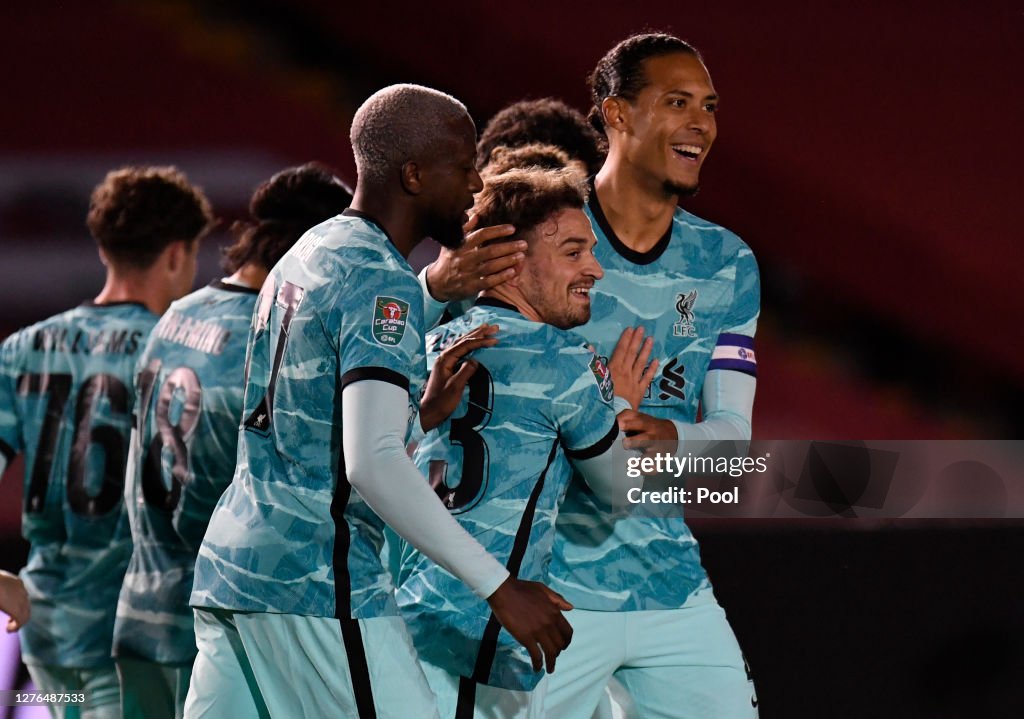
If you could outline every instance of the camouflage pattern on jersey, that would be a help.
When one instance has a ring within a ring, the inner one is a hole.
[[[196,555],[216,502],[230,482],[234,471],[241,413],[246,339],[258,291],[217,281],[172,304],[153,331],[138,366],[136,385],[138,430],[134,458],[126,484],[126,504],[132,528],[133,551],[118,602],[114,636],[114,655],[134,657],[166,664],[188,663],[196,656],[192,611],[188,604]]]
[[[442,425],[428,433],[417,449],[414,460],[461,525],[495,557],[521,579],[546,581],[556,515],[572,473],[568,455],[605,449],[618,433],[610,396],[604,396],[602,385],[611,388],[603,369],[579,335],[526,319],[510,306],[483,299],[464,316],[438,329],[428,340],[430,363],[451,340],[484,323],[500,324],[499,344],[473,353],[479,364],[457,409]],[[459,580],[408,545],[404,549],[398,599],[421,658],[453,674],[471,677],[482,683],[514,690],[532,690],[543,674],[533,672],[528,652],[492,619],[489,606]],[[483,647],[497,639],[497,650],[491,662],[478,662]]]
[[[660,361],[659,371],[642,402],[640,410],[657,417],[693,423],[696,419],[705,376],[714,355],[721,356],[722,368],[754,373],[752,342],[759,310],[759,275],[751,249],[730,231],[677,208],[669,231],[653,249],[642,255],[628,249],[613,235],[598,202],[594,191],[587,209],[598,241],[594,251],[606,274],[592,292],[592,318],[580,331],[605,358],[611,354],[624,327],[641,325],[655,341],[653,357]],[[642,517],[613,514],[574,481],[558,517],[551,586],[579,608],[595,610],[643,610],[680,607],[693,592],[709,584],[696,543],[677,506],[651,505]]]
[[[235,476],[216,507],[197,559],[192,606],[244,611],[364,618],[397,614],[391,582],[380,562],[383,523],[347,482],[342,451],[341,393],[346,384],[363,379],[382,380],[409,389],[411,421],[426,373],[422,331],[423,296],[413,271],[376,222],[351,209],[309,230],[275,267],[259,295],[249,340],[244,407]]]
[[[24,329],[7,339],[0,350],[0,444],[8,455],[24,452],[25,466],[22,534],[31,544],[28,561],[21,574],[31,599],[32,619],[19,632],[26,662],[76,668],[96,667],[109,663],[117,594],[131,553],[131,538],[123,501],[123,487],[134,397],[132,385],[133,368],[157,317],[138,303],[86,304]]]

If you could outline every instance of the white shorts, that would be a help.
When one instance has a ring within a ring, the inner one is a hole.
[[[560,719],[591,719],[595,716],[634,716],[646,719],[756,719],[758,712],[753,682],[732,629],[710,588],[693,595],[683,608],[671,610],[604,612],[575,609],[566,615],[574,631],[571,645],[559,656],[555,673],[550,678],[546,702],[548,715]],[[613,676],[626,690],[634,708],[628,710],[609,701],[608,682]]]
[[[533,691],[520,691],[501,688],[478,683],[470,679],[449,673],[445,670],[425,662],[420,662],[431,690],[436,694],[441,719],[543,719],[545,715],[546,674]]]
[[[185,708],[185,719],[297,719],[303,717],[358,717],[362,719],[438,719],[436,703],[419,666],[408,632],[400,616],[353,620],[264,613],[247,613],[197,609],[195,626],[198,651]]]

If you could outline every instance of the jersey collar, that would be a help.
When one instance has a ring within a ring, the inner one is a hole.
[[[588,205],[592,215],[611,246],[616,252],[625,259],[637,265],[648,265],[658,260],[668,247],[672,234],[674,222],[670,223],[665,233],[653,247],[646,252],[639,252],[628,247],[618,238],[607,219],[599,201],[593,178],[591,178]]]

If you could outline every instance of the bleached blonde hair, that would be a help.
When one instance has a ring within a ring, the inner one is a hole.
[[[350,136],[356,163],[359,183],[381,184],[395,176],[406,162],[431,157],[447,148],[451,125],[469,116],[465,105],[450,95],[428,87],[412,84],[397,84],[383,88],[372,95],[362,104],[353,117]]]

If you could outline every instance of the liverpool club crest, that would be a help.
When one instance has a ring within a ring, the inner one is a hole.
[[[673,334],[677,337],[697,337],[694,325],[694,314],[693,309],[698,294],[696,289],[685,294],[681,293],[677,294],[676,310],[679,314],[679,321],[673,325]]]

